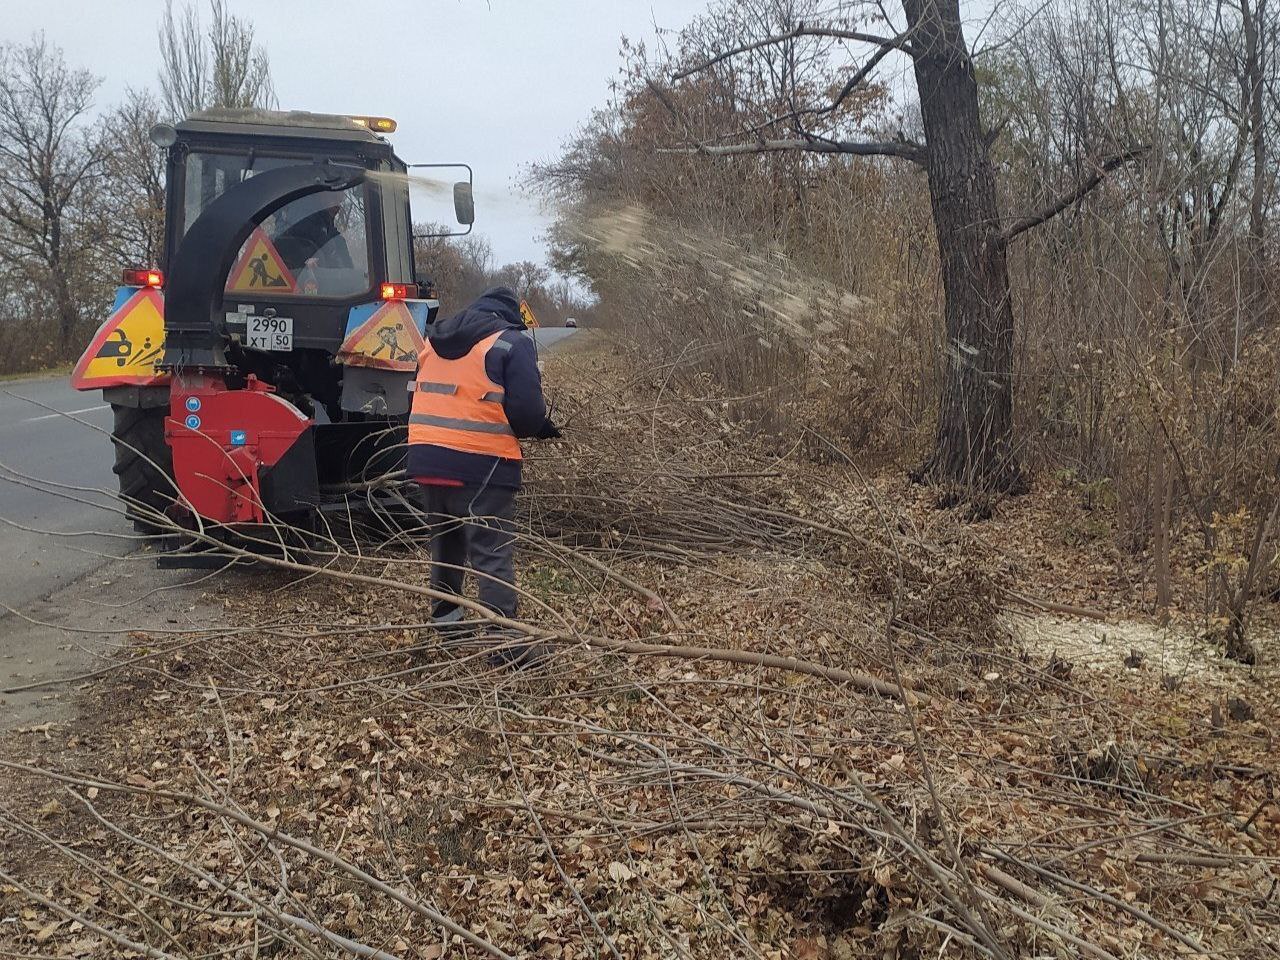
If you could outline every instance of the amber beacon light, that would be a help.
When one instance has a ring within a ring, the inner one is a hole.
[[[373,131],[379,133],[393,133],[397,130],[398,124],[394,119],[386,117],[368,116],[353,116],[351,119]]]

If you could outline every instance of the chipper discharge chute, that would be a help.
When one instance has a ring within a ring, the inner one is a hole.
[[[395,129],[390,120],[254,111],[210,111],[153,131],[153,139],[168,150],[164,255],[158,268],[127,270],[113,310],[72,372],[76,389],[101,389],[114,411],[115,470],[129,514],[140,530],[198,529],[224,539],[264,524],[305,529],[339,494],[396,468],[403,453],[416,359],[439,303],[419,294],[414,265],[407,167],[378,132]],[[460,223],[473,222],[470,179],[454,185],[455,212]]]

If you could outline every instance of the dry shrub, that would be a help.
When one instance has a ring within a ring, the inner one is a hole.
[[[80,324],[69,345],[60,343],[56,331],[56,324],[52,319],[51,304],[35,300],[12,298],[14,312],[0,319],[0,375],[23,373],[53,368],[73,362],[78,356],[105,312],[99,311]]]
[[[72,359],[55,344],[48,341],[40,329],[13,323],[0,324],[0,375],[21,373],[51,368]]]
[[[693,396],[704,395],[712,384],[736,421],[778,438],[796,437],[818,459],[832,455],[820,438],[839,440],[842,448],[897,456],[914,447],[903,438],[924,439],[927,384],[936,383],[932,350],[914,349],[911,332],[918,329],[926,312],[906,286],[890,284],[891,298],[868,298],[852,292],[846,283],[812,272],[810,263],[775,246],[750,246],[741,240],[675,223],[634,204],[587,210],[565,228],[590,250],[599,285],[609,290],[599,310],[604,325],[628,342],[640,344],[646,360],[663,367],[671,383]],[[869,259],[860,269],[865,275],[873,263]]]
[[[757,245],[668,220],[634,204],[581,210],[571,229],[588,255],[604,297],[600,310],[620,340],[638,345],[637,361],[656,365],[661,388],[692,403],[713,403],[723,420],[781,451],[796,449],[814,461],[909,464],[926,449],[933,428],[931,395],[937,387],[935,288],[885,278],[871,297],[848,291],[841,283],[809,273],[809,264],[775,246]],[[1022,352],[1024,455],[1028,463],[1064,479],[1095,528],[1135,558],[1149,551],[1158,525],[1173,539],[1179,604],[1219,615],[1231,592],[1221,579],[1206,581],[1203,566],[1219,552],[1213,517],[1243,508],[1255,517],[1267,514],[1277,447],[1275,398],[1280,395],[1273,335],[1262,330],[1242,341],[1238,361],[1228,364],[1189,363],[1179,334],[1127,316],[1090,314],[1083,326],[1064,312],[1031,329]],[[863,276],[889,262],[883,258],[863,264]]]

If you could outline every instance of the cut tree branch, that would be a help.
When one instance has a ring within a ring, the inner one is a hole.
[[[1113,171],[1139,158],[1147,152],[1148,146],[1134,148],[1106,159],[1087,177],[1078,183],[1073,189],[1057,198],[1035,213],[1017,220],[1004,229],[997,240],[1000,244],[1005,245],[1024,232],[1045,223],[1085,197],[1094,189]]]
[[[672,74],[672,82],[692,76],[736,55],[802,37],[822,37],[863,42],[876,45],[889,50],[897,49],[914,56],[914,50],[908,45],[906,32],[890,38],[851,30],[800,25],[787,32],[771,36],[726,50],[703,62]]]

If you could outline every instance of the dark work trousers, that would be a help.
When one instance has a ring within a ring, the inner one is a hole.
[[[462,595],[465,568],[469,565],[477,579],[479,601],[495,612],[512,619],[517,613],[514,560],[515,542],[514,536],[515,490],[491,487],[423,485],[431,536],[432,588],[457,595]],[[438,601],[433,608],[433,617],[446,616],[456,609],[456,604]]]

